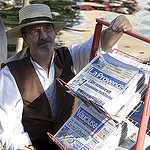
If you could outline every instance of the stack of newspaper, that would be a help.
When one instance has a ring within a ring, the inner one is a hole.
[[[113,57],[118,60],[122,61],[123,63],[131,65],[137,68],[138,68],[144,72],[145,76],[145,81],[143,86],[131,97],[130,101],[126,104],[125,109],[124,109],[121,111],[120,112],[121,116],[126,116],[122,114],[128,114],[139,102],[141,100],[145,97],[147,91],[148,83],[149,85],[150,73],[150,65],[149,65],[145,62],[142,61],[144,60],[141,60],[130,55],[116,49],[112,50],[114,51],[109,52],[109,54],[112,58]]]
[[[126,121],[127,125],[127,131],[128,129],[127,134],[127,135],[124,139],[119,145],[116,149],[117,150],[132,150],[130,149],[134,150],[137,142],[138,132],[139,128],[134,124],[128,120]],[[146,149],[150,144],[149,142],[150,140],[150,136],[146,134],[145,142],[144,143],[144,147],[142,148]]]
[[[134,107],[138,104],[141,99],[145,96],[148,84],[148,80],[147,75],[140,67],[135,67],[125,63],[121,61],[120,57],[117,59],[107,54],[99,54],[86,66],[71,80],[67,84],[68,91],[67,92],[74,96],[83,101],[80,105],[76,111],[66,122],[54,136],[58,140],[55,140],[56,144],[62,149],[71,150],[124,150],[131,149],[136,143],[138,132],[138,128],[132,123],[128,121],[124,122],[125,118]],[[146,141],[150,141],[149,140],[149,136],[146,136]],[[145,148],[150,144],[146,142]]]
[[[122,128],[121,124],[117,123],[116,123],[111,119],[103,114],[99,114],[94,108],[90,106],[88,107],[83,103],[81,103],[81,104],[74,114],[70,117],[67,121],[55,135],[55,138],[64,146],[66,150],[93,150],[91,149],[98,150],[100,149],[105,150],[114,150],[119,144],[121,137],[122,136],[126,136],[127,134],[127,130],[122,130]],[[63,149],[58,142],[56,142],[62,150]]]
[[[55,142],[60,149],[65,150],[118,150],[128,150],[135,149],[138,133],[138,127],[132,123],[128,120],[127,121],[120,124],[115,122],[103,113],[100,114],[91,106],[88,107],[83,103],[82,102],[76,111],[66,122],[54,136],[57,141],[55,139]],[[146,149],[149,145],[150,138],[147,134],[146,136],[144,145],[144,149]]]
[[[127,106],[129,107],[132,102],[133,97],[135,97],[135,95],[140,95],[140,99],[142,97],[143,93],[147,87],[148,86],[144,85],[145,81],[145,76],[144,72],[140,70],[140,69],[130,65],[124,63],[107,54],[103,55],[99,54],[87,65],[72,79],[68,82],[67,86],[69,90],[68,91],[69,93],[78,98],[83,100],[88,103],[92,102],[92,103],[97,109],[101,109],[101,106],[116,120],[120,122],[124,119],[131,110],[132,108],[128,109],[128,113],[127,112]],[[122,111],[125,110],[123,115]],[[137,104],[133,104],[133,108],[135,105]]]

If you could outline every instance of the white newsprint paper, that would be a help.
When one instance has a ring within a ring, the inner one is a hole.
[[[127,121],[127,126],[128,126],[127,128],[128,130],[126,138],[121,142],[123,143],[119,143],[121,144],[115,149],[118,150],[129,150],[135,146],[137,141],[139,128],[131,122],[128,120]],[[146,149],[150,144],[150,136],[146,134],[144,145],[144,149]]]
[[[103,114],[104,113],[99,113],[91,106],[88,107],[83,103],[82,102],[76,111],[65,123],[54,136],[61,144],[55,141],[57,145],[58,145],[60,149],[64,150],[64,148],[67,150],[129,150],[135,146],[137,140],[138,132],[139,128],[138,127],[128,120],[125,122],[120,123],[116,123],[111,119]],[[149,140],[150,142],[150,136],[146,135],[145,139],[144,148],[145,149],[150,145]],[[63,145],[63,147],[60,146]]]
[[[71,94],[88,102],[89,102],[88,99],[92,101],[96,107],[97,107],[101,106],[95,101],[98,101],[107,111],[111,116],[115,116],[118,111],[122,109],[122,108],[141,87],[143,86],[145,77],[144,78],[144,74],[140,69],[124,63],[114,58],[107,54],[104,54],[102,58],[99,54],[87,65],[72,79],[67,83],[68,91]]]
[[[128,150],[134,147],[136,143],[139,129],[138,127],[128,120],[126,118],[133,108],[138,104],[141,99],[143,99],[146,93],[149,79],[149,75],[150,68],[144,65],[139,65],[135,67],[130,65],[125,63],[121,61],[120,57],[116,59],[108,54],[99,54],[87,65],[72,79],[68,82],[66,86],[69,90],[67,92],[78,98],[83,100],[83,101],[75,112],[65,123],[54,136],[57,140],[55,141],[57,145],[59,145],[60,149],[73,150]],[[145,141],[144,148],[148,147],[150,139],[149,135],[146,135]],[[106,110],[111,116],[106,114]],[[127,121],[123,123],[124,119]]]
[[[106,150],[111,150],[115,149],[119,145],[119,141],[121,136],[121,125],[117,123],[116,123],[111,119],[103,114],[100,114],[91,107],[88,107],[83,103],[82,102],[76,111],[66,122],[54,136],[65,148],[67,150],[97,150],[101,149]]]
[[[144,61],[132,56],[122,52],[116,49],[113,49],[113,51],[109,52],[109,55],[125,63],[125,64],[129,64],[137,68],[139,68],[145,73],[149,75],[150,75],[150,65],[146,64],[146,62],[144,62]]]

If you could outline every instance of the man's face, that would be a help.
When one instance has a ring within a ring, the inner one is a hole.
[[[37,24],[35,25],[27,26],[25,29],[26,33],[26,37],[24,37],[25,43],[30,47],[30,51],[31,55],[37,54],[35,55],[44,54],[49,54],[53,52],[54,48],[56,35],[53,27],[53,24]]]

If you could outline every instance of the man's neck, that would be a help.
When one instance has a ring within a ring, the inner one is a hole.
[[[49,71],[51,63],[53,53],[49,54],[45,54],[41,55],[32,56],[32,59],[38,64],[46,71],[48,77],[49,75]]]

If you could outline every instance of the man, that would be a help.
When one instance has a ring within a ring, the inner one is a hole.
[[[69,48],[65,47],[61,47],[55,48],[55,44],[56,32],[66,26],[66,23],[53,21],[49,6],[42,4],[33,4],[22,8],[19,12],[19,16],[20,24],[8,32],[8,36],[19,37],[23,37],[27,47],[9,60],[5,65],[3,63],[3,68],[0,73],[0,140],[5,149],[9,149],[14,150],[18,149],[22,150],[35,149],[39,150],[54,149],[58,148],[52,148],[52,143],[48,137],[47,131],[54,135],[77,108],[77,102],[71,95],[67,94],[65,90],[58,82],[55,78],[60,78],[64,81],[67,82],[88,63],[89,59],[92,42],[92,38],[84,43],[78,45],[70,46]],[[110,27],[103,31],[101,41],[101,48],[105,51],[112,47],[116,43],[123,33],[123,31],[130,30],[132,29],[131,23],[122,15],[113,20]]]

